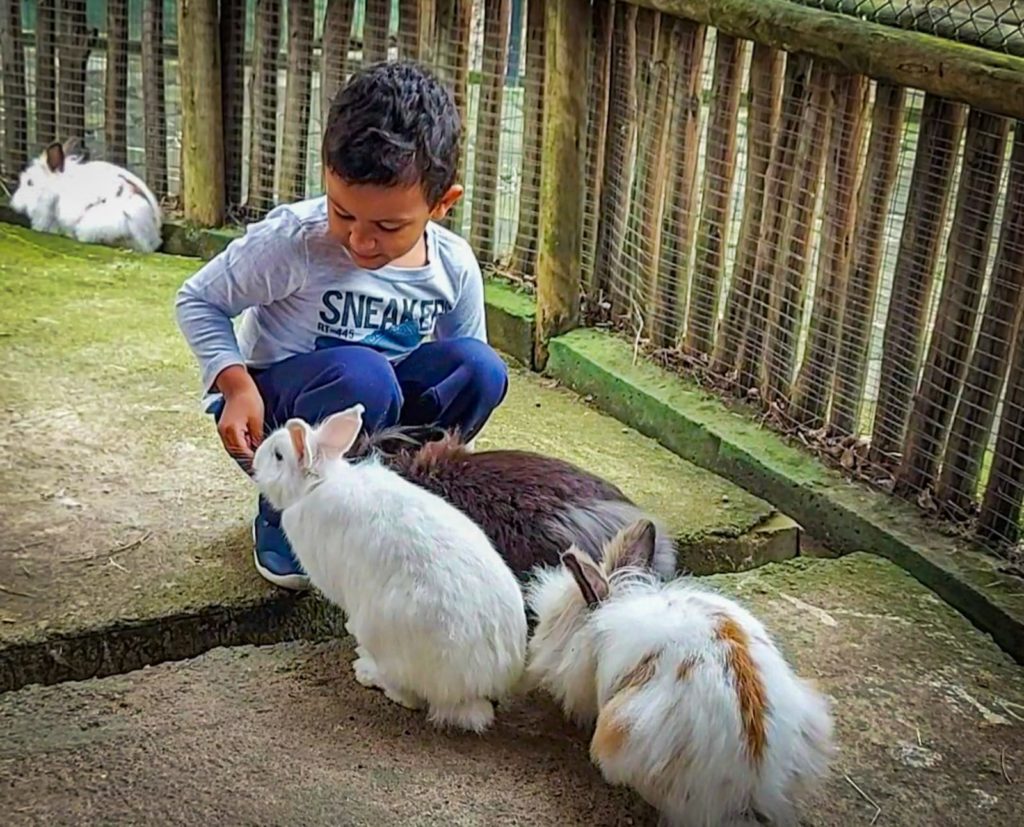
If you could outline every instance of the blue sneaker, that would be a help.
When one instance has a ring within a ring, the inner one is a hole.
[[[256,569],[263,578],[280,587],[295,591],[304,591],[310,589],[309,579],[294,556],[289,543],[282,529],[267,522],[262,515],[257,515],[253,523],[254,561]]]

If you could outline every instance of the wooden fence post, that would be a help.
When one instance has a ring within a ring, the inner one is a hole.
[[[127,162],[127,116],[129,15],[128,0],[107,0],[107,44],[106,57],[104,130],[105,134],[105,160],[123,167]]]
[[[27,128],[28,124],[27,113],[25,63],[24,45],[22,39],[21,5],[15,0],[8,0],[0,9],[0,42],[2,46],[2,60],[0,66],[2,70],[5,105],[5,138],[3,156],[3,175],[10,181],[14,182],[28,161]]]
[[[182,106],[182,161],[184,181],[183,195],[185,219],[201,226],[217,226],[223,223],[225,194],[223,126],[222,122],[220,50],[217,0],[179,0],[178,7],[179,71]]]
[[[545,114],[541,163],[541,195],[539,255],[537,271],[537,304],[535,364],[542,369],[547,361],[549,339],[574,327],[578,322],[584,192],[583,174],[585,153],[584,132],[587,109],[586,60],[580,58],[587,54],[590,26],[590,3],[585,0],[566,0],[546,5],[545,69],[543,109]]]

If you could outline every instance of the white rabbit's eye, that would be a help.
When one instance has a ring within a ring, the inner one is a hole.
[[[34,181],[31,179],[29,179],[25,181],[26,186],[30,187],[34,186]]]
[[[279,462],[283,461],[283,457],[280,451],[275,449],[274,453],[275,459]]]

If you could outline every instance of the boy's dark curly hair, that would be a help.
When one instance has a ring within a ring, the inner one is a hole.
[[[427,203],[434,207],[455,181],[459,158],[461,123],[452,93],[432,74],[420,64],[406,60],[370,65],[355,73],[340,90],[331,105],[322,147],[323,159],[327,168],[350,184],[374,184],[386,186],[421,184]]]

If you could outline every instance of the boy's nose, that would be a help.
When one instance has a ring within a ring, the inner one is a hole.
[[[375,252],[376,242],[372,236],[363,234],[354,228],[349,237],[349,245],[351,250],[358,255],[363,256],[370,256]]]

